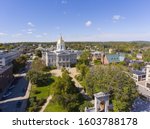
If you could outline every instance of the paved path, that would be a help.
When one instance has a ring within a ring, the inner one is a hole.
[[[75,76],[81,74],[75,69],[77,68],[70,68],[66,69],[69,71],[70,78],[71,76],[74,82],[75,82],[75,86],[80,89],[80,93],[82,94],[85,99],[89,99],[89,97],[85,91],[84,91],[83,87],[78,81],[75,77]],[[61,70],[57,69],[51,71],[52,75],[57,76],[57,77],[62,75],[62,74]]]
[[[40,112],[44,112],[44,111],[48,105],[49,103],[52,98],[51,94],[47,99],[46,102],[42,107],[40,111]]]

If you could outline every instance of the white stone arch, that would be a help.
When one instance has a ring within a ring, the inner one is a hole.
[[[107,93],[100,92],[95,94],[94,93],[95,101],[95,112],[98,112],[99,110],[100,104],[103,100],[104,102],[104,108],[105,106],[104,112],[108,112],[109,106],[109,94]]]

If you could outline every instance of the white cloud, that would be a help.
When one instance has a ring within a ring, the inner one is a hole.
[[[124,20],[126,18],[120,15],[113,15],[112,18],[113,22],[118,22],[116,21]]]
[[[36,26],[31,22],[28,22],[27,25],[31,27],[32,27]]]
[[[24,31],[28,33],[28,34],[32,34],[35,30],[36,29],[30,28]]]
[[[85,26],[90,27],[92,24],[92,20],[91,22],[90,20],[86,22],[85,25]]]
[[[9,35],[8,34],[0,32],[0,37],[5,36]]]

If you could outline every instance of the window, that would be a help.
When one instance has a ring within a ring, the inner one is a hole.
[[[61,57],[59,57],[59,61],[61,61]]]

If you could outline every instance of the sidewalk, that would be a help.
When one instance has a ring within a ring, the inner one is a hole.
[[[47,99],[46,102],[42,107],[40,111],[40,112],[44,112],[44,111],[48,105],[49,103],[52,98],[51,94]]]

